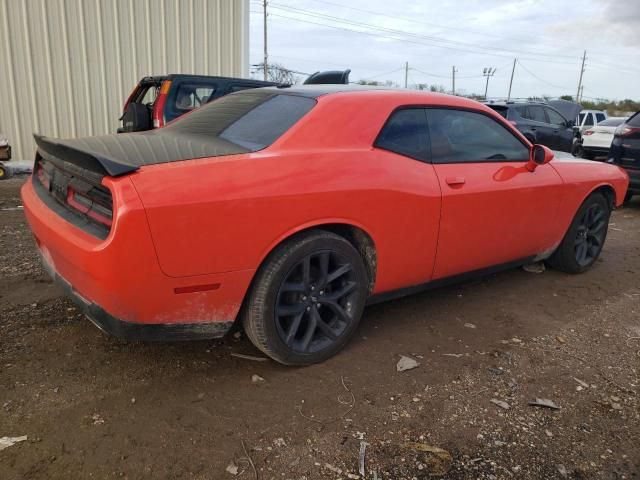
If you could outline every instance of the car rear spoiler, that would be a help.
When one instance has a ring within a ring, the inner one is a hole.
[[[99,154],[83,148],[79,147],[80,140],[64,140],[54,139],[37,134],[33,135],[38,148],[38,152],[44,159],[52,161],[53,163],[68,162],[82,169],[96,173],[100,175],[119,176],[131,173],[139,169],[138,166],[128,164],[103,154]]]

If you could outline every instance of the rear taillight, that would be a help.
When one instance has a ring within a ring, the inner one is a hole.
[[[153,128],[161,128],[164,124],[164,110],[167,98],[172,82],[169,80],[165,80],[162,84],[157,98],[154,104],[152,116],[153,120]]]
[[[623,124],[616,128],[615,133],[616,136],[628,136],[635,133],[639,133],[640,131],[640,127],[633,127]]]
[[[71,187],[68,187],[67,192],[67,204],[74,209],[101,224],[106,226],[111,227],[113,214],[112,211],[112,207],[99,203],[98,198],[91,195],[91,191],[85,194],[80,193],[76,191]]]
[[[38,179],[42,185],[47,191],[51,189],[50,188],[51,183],[49,174],[45,171],[41,164],[38,164],[37,167],[36,172],[35,174]]]
[[[593,130],[587,130],[582,134],[585,136],[589,136],[595,133]]]

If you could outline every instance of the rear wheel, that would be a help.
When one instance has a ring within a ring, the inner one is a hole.
[[[283,244],[272,253],[258,273],[243,310],[243,324],[247,335],[256,347],[278,362],[290,365],[306,365],[322,361],[334,355],[343,348],[356,330],[367,298],[369,281],[363,260],[357,250],[345,239],[332,233],[319,230],[304,234]]]
[[[610,214],[610,208],[607,199],[600,193],[594,193],[586,199],[578,211],[559,247],[549,259],[548,263],[555,268],[570,273],[581,273],[590,268],[600,255],[606,238]]]

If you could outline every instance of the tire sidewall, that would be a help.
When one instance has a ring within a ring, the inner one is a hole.
[[[598,192],[589,196],[583,203],[576,214],[572,223],[563,241],[561,248],[565,249],[563,253],[569,261],[571,269],[577,273],[581,273],[591,268],[599,258],[602,252],[606,240],[611,212],[607,201],[605,197]],[[597,256],[588,264],[583,266],[579,264],[575,258],[574,244],[580,224],[581,219],[586,210],[590,208],[594,203],[598,203],[603,207],[606,217],[605,221],[606,225],[600,249]]]
[[[293,365],[306,365],[323,361],[339,352],[348,342],[357,328],[365,306],[368,288],[368,276],[362,259],[357,251],[347,240],[327,232],[320,232],[316,235],[310,235],[305,241],[292,245],[283,245],[284,249],[278,249],[267,264],[262,275],[259,275],[258,283],[266,282],[266,294],[263,301],[249,306],[251,313],[258,316],[257,320],[262,322],[269,349],[275,358],[282,363]],[[357,289],[358,303],[353,310],[352,321],[334,344],[320,351],[306,354],[295,352],[289,349],[281,338],[276,323],[275,308],[280,287],[292,269],[306,256],[324,250],[331,250],[336,252],[353,266],[357,280],[358,285]]]

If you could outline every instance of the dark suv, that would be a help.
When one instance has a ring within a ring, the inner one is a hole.
[[[517,128],[531,142],[535,144],[542,144],[554,150],[571,152],[574,138],[573,121],[567,120],[558,110],[544,103],[530,102],[495,102],[486,105],[500,114]]]
[[[637,112],[628,119],[615,130],[614,137],[609,152],[609,157],[608,162],[618,165],[626,170],[630,178],[630,182],[628,190],[627,201],[634,195],[640,195],[640,112]]]
[[[118,133],[141,131],[158,128],[180,116],[216,98],[239,90],[277,85],[272,82],[236,78],[178,74],[145,77],[140,80],[125,103],[121,119],[122,127],[118,129]]]
[[[240,78],[184,74],[170,74],[161,76],[150,76],[142,78],[130,94],[123,107],[123,113],[121,117],[122,127],[118,128],[117,133],[143,131],[158,128],[188,112],[222,96],[241,90],[279,85],[273,82]],[[349,84],[350,69],[342,71],[318,71],[311,75],[305,80],[304,84]]]

